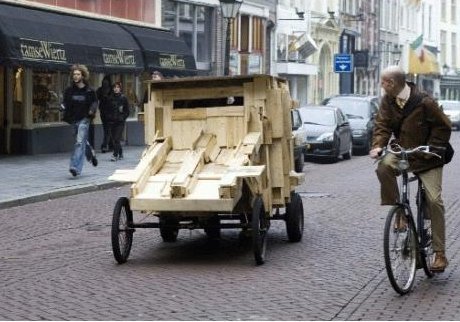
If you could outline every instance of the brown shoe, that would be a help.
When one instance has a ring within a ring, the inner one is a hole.
[[[441,251],[437,251],[439,252],[435,252],[435,259],[433,264],[431,268],[432,271],[438,273],[442,273],[448,265],[448,261],[445,255],[445,252]]]
[[[395,218],[394,227],[395,232],[402,232],[406,231],[408,226],[407,221],[404,214],[402,214],[398,213]]]

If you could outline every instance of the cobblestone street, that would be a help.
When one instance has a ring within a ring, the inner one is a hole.
[[[305,162],[306,182],[297,189],[302,195],[305,213],[305,231],[301,243],[288,243],[284,221],[273,221],[269,233],[267,260],[263,266],[255,266],[250,242],[240,241],[238,230],[224,230],[220,241],[210,241],[202,230],[181,230],[177,243],[163,243],[157,229],[139,229],[135,231],[132,251],[127,263],[119,266],[113,258],[110,240],[111,215],[117,198],[128,194],[127,186],[91,192],[0,210],[0,240],[3,246],[0,252],[0,320],[306,320],[460,320],[460,273],[459,269],[460,224],[458,191],[460,138],[459,132],[453,132],[452,143],[458,153],[444,171],[444,199],[447,211],[447,254],[451,263],[446,272],[428,280],[419,269],[413,292],[405,297],[398,296],[388,282],[383,260],[383,226],[388,208],[379,206],[379,190],[373,162],[366,156],[355,156],[350,160],[332,164]],[[142,220],[142,214],[136,214],[138,222]]]

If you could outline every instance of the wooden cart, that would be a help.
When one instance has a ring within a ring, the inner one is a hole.
[[[294,190],[304,179],[303,173],[294,172],[293,143],[290,109],[296,107],[290,96],[286,80],[266,75],[228,77],[199,77],[150,81],[149,86],[149,101],[141,115],[145,124],[145,138],[147,146],[136,169],[118,170],[108,179],[125,182],[132,182],[129,198],[123,197],[118,200],[114,210],[112,226],[112,245],[115,258],[119,263],[126,262],[131,249],[133,233],[136,228],[159,228],[161,236],[165,242],[176,242],[179,229],[203,229],[209,237],[218,238],[222,228],[242,229],[252,236],[255,260],[258,265],[265,261],[266,235],[272,219],[285,219],[289,241],[298,242],[302,239],[304,221],[302,200]],[[152,214],[153,222],[134,223],[133,211]]]

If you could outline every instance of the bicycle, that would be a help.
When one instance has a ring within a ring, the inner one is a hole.
[[[409,165],[408,156],[414,153],[423,153],[435,156],[441,158],[441,156],[435,153],[430,151],[430,146],[421,146],[411,149],[405,149],[396,144],[392,144],[400,151],[396,151],[389,147],[382,151],[381,158],[387,153],[394,154],[400,158],[397,167],[401,174],[400,185],[400,201],[390,209],[386,219],[384,230],[384,250],[385,266],[390,283],[396,292],[403,295],[409,292],[412,288],[415,280],[416,270],[422,268],[428,278],[434,277],[434,273],[431,269],[434,258],[434,253],[432,247],[432,242],[431,219],[427,211],[425,191],[422,180],[415,174],[409,175]],[[418,186],[416,198],[417,212],[416,222],[410,204],[410,198],[409,183],[417,180]]]

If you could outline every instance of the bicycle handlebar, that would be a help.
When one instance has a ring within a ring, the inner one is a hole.
[[[445,150],[445,148],[444,147],[440,147],[427,145],[423,145],[410,149],[405,149],[398,144],[394,143],[393,143],[388,147],[383,148],[381,152],[379,153],[380,157],[377,159],[381,159],[386,153],[390,153],[395,155],[400,156],[403,154],[409,155],[414,153],[419,152],[429,155],[432,155],[438,158],[443,158],[438,154],[429,150],[432,149],[441,150]],[[393,150],[391,146],[394,146],[395,147],[400,151],[397,151]]]

